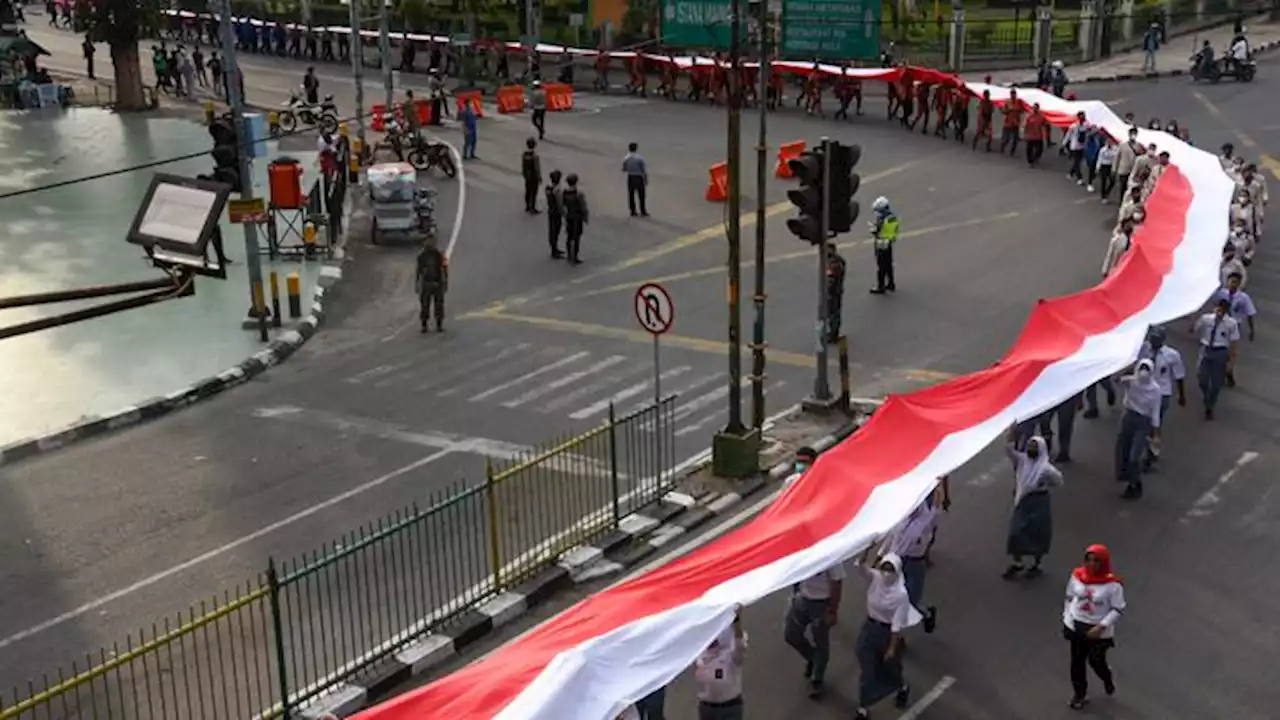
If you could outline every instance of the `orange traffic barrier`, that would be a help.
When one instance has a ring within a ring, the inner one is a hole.
[[[419,99],[414,101],[414,109],[419,125],[427,125],[432,123],[433,119],[433,105],[431,101],[423,99]],[[396,116],[398,121],[403,122],[402,112],[397,112]]]
[[[705,196],[708,201],[718,202],[727,200],[727,185],[728,181],[727,176],[727,163],[722,162],[714,164],[710,169],[710,181]]]
[[[775,174],[777,178],[789,179],[793,177],[792,173],[789,166],[789,160],[798,159],[805,150],[806,146],[806,142],[802,140],[782,144],[779,148],[778,155],[778,159]]]
[[[467,105],[471,106],[477,117],[484,117],[481,100],[482,96],[481,91],[477,90],[463,91],[455,93],[457,110],[460,115]]]
[[[523,112],[525,106],[525,99],[524,88],[521,86],[505,86],[498,89],[496,95],[499,113],[504,114]]]
[[[543,86],[546,93],[548,109],[552,111],[567,111],[572,109],[574,103],[572,86],[560,83],[548,83]]]
[[[385,105],[380,104],[372,105],[371,112],[371,128],[377,132],[383,132],[385,128],[384,116],[386,111]]]

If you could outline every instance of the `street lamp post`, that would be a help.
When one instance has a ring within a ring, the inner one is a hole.
[[[757,151],[757,192],[754,305],[755,312],[752,345],[752,427],[761,433],[765,415],[764,385],[766,368],[765,315],[765,259],[767,202],[766,198],[767,176],[767,90],[770,71],[769,50],[768,4],[763,0],[751,0],[758,10],[758,89],[759,121]]]
[[[741,478],[755,475],[759,468],[759,430],[746,428],[742,422],[741,393],[742,378],[741,303],[741,227],[740,223],[741,201],[741,109],[742,99],[741,64],[741,45],[742,11],[741,0],[733,0],[731,5],[728,114],[727,132],[728,228],[728,291],[729,401],[727,426],[713,439],[713,473],[724,477]]]

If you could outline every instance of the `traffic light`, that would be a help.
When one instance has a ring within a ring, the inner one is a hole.
[[[215,167],[210,179],[229,185],[236,191],[241,191],[240,164],[240,146],[237,132],[233,120],[223,117],[214,120],[209,126],[209,133],[215,143],[211,153],[214,159]]]
[[[799,238],[816,245],[823,241],[821,226],[824,198],[824,155],[820,148],[802,153],[800,157],[788,161],[788,166],[793,176],[799,180],[801,188],[788,191],[787,196],[791,203],[796,206],[800,213],[799,217],[786,220],[788,229]]]
[[[859,205],[853,197],[860,187],[860,176],[853,171],[860,159],[861,149],[860,145],[843,145],[833,142],[830,145],[831,157],[830,161],[829,196],[830,207],[828,218],[828,229],[833,234],[848,232],[859,215]]]

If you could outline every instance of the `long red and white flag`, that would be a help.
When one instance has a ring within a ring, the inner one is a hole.
[[[1146,203],[1146,218],[1118,269],[1100,285],[1069,296],[1038,301],[1014,346],[992,367],[911,394],[892,396],[862,429],[828,452],[769,508],[743,527],[654,571],[593,596],[467,668],[360,714],[360,720],[449,719],[610,720],[630,703],[671,681],[732,621],[734,611],[857,554],[894,527],[934,488],[937,476],[952,471],[999,437],[1013,422],[1032,417],[1134,361],[1149,327],[1195,312],[1218,287],[1218,270],[1234,185],[1214,157],[1161,132],[1139,130],[1139,139],[1170,153],[1172,162]],[[1128,126],[1101,102],[1069,102],[1037,90],[1021,90],[1018,94],[1026,103],[1039,103],[1055,125],[1068,125],[1079,111],[1118,140],[1127,138]],[[1009,97],[1007,88],[970,83],[975,94],[988,90],[998,103]],[[1081,229],[1083,247],[1103,247],[1088,226]]]

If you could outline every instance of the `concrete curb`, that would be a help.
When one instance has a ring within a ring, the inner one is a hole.
[[[1189,71],[1185,69],[1178,69],[1149,73],[1123,73],[1112,75],[1094,75],[1071,79],[1070,87],[1075,85],[1130,81],[1137,80],[1156,80],[1167,78],[1189,76]],[[1272,40],[1257,47],[1252,50],[1254,56],[1280,48],[1280,40]],[[1013,86],[1023,88],[1035,88],[1037,83],[1033,80],[1013,82]]]
[[[343,242],[339,241],[330,260],[324,262],[314,290],[308,312],[293,329],[284,332],[264,349],[222,372],[200,380],[163,396],[156,397],[102,416],[86,417],[67,427],[5,445],[0,448],[0,466],[7,465],[121,429],[160,418],[244,383],[287,359],[313,336],[325,319],[325,296],[343,279],[343,266],[347,259]],[[349,227],[353,194],[348,192],[343,209],[343,229]]]
[[[729,512],[746,500],[776,486],[792,474],[792,462],[787,459],[761,475],[742,483],[736,491],[723,494],[708,492],[698,497],[672,491],[654,506],[625,518],[619,528],[590,544],[572,548],[535,577],[469,611],[442,632],[425,635],[397,653],[375,664],[356,681],[341,684],[297,712],[296,717],[316,719],[329,712],[342,718],[379,703],[395,694],[400,685],[411,678],[430,673],[504,626],[518,620],[566,588],[627,570],[641,563],[675,539]],[[861,425],[856,419],[832,433],[806,443],[821,454],[852,434]],[[868,418],[882,402],[877,399],[854,399],[855,417]],[[686,475],[692,475],[711,463],[709,458],[685,470]]]

